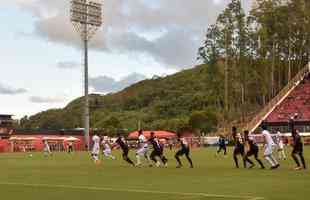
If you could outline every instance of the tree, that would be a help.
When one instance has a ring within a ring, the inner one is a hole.
[[[21,118],[19,122],[19,126],[23,128],[29,128],[29,120],[27,115],[25,115],[25,116]]]
[[[217,116],[211,111],[194,111],[191,115],[188,123],[190,127],[194,130],[199,134],[204,133],[209,133],[215,130],[217,126]]]

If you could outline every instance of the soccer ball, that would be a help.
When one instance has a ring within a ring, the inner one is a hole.
[[[32,157],[34,155],[30,154],[29,153],[29,157]]]

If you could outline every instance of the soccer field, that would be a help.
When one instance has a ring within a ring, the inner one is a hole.
[[[262,170],[257,166],[253,169],[235,169],[231,157],[214,157],[216,148],[206,148],[198,150],[193,150],[192,155],[195,167],[194,169],[187,168],[187,162],[183,159],[184,169],[175,169],[176,163],[173,157],[173,151],[166,150],[169,161],[169,168],[151,168],[147,167],[135,168],[128,165],[121,159],[119,152],[116,160],[104,160],[101,165],[95,166],[87,153],[75,153],[71,155],[64,153],[57,153],[47,159],[40,153],[35,153],[32,158],[25,154],[0,154],[0,194],[1,200],[54,200],[58,199],[75,200],[83,199],[96,200],[109,199],[118,200],[122,199],[127,200],[235,200],[257,200],[261,199],[280,200],[310,200],[310,171],[293,171],[294,164],[291,158],[281,163],[280,169],[275,171],[267,170]],[[305,153],[308,164],[309,162],[310,148],[307,148]],[[133,150],[129,155],[134,159]]]

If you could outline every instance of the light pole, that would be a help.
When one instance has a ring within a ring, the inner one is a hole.
[[[90,130],[89,123],[90,119],[89,108],[89,98],[88,91],[89,93],[88,82],[88,42],[95,33],[102,25],[102,6],[101,1],[89,0],[72,0],[71,3],[70,14],[71,12],[71,21],[75,29],[80,35],[83,42],[84,48],[84,102],[84,135],[88,150],[90,146],[89,139],[89,134]]]

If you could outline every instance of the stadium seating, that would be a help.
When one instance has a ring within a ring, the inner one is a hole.
[[[300,121],[310,121],[310,79],[309,75],[306,75],[304,79],[288,96],[284,101],[275,108],[271,114],[267,117],[266,121],[269,122],[286,122],[290,119],[289,118],[297,114],[297,120]]]

